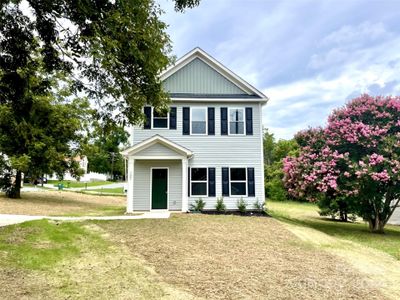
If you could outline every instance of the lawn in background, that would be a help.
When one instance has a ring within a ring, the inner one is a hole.
[[[63,184],[64,188],[81,188],[97,186],[105,185],[115,183],[111,181],[96,181],[84,182],[72,181],[64,180],[60,181],[56,180],[48,180],[48,184],[52,184],[57,187],[59,183],[60,184]]]

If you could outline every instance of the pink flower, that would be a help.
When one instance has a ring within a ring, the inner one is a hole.
[[[369,164],[370,166],[374,166],[378,164],[379,164],[384,161],[384,157],[381,155],[379,155],[375,153],[374,153],[370,156],[369,160]]]
[[[385,170],[381,172],[375,172],[371,174],[371,178],[376,181],[386,182],[390,180],[390,177],[387,171],[388,170]]]

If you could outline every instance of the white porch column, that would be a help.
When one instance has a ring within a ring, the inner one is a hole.
[[[129,157],[128,160],[128,181],[127,200],[127,213],[131,213],[133,212],[133,208],[134,188],[134,163],[135,161],[133,157]]]
[[[182,212],[184,212],[188,211],[188,160],[189,159],[185,158],[183,159],[182,160]]]

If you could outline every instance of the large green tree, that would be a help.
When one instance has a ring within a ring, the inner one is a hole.
[[[20,9],[22,0],[7,0],[0,3],[0,42],[8,41],[8,47],[1,49],[1,59],[4,60],[11,56],[23,66],[32,54],[33,48],[31,44],[34,39],[40,42],[45,67],[47,71],[61,70],[74,73],[76,89],[86,93],[104,108],[99,111],[99,117],[107,121],[116,121],[122,123],[128,121],[132,124],[143,120],[142,107],[147,103],[161,108],[168,98],[162,87],[158,74],[171,63],[170,53],[171,49],[170,39],[166,32],[167,25],[159,19],[163,10],[152,0],[25,0],[29,5],[29,11]],[[199,0],[176,0],[176,9],[181,11],[188,7],[192,7],[198,4]],[[8,72],[16,73],[19,67],[15,64]],[[14,100],[19,101],[16,94]],[[113,114],[117,109],[119,114]]]
[[[68,81],[62,76],[55,76],[51,78],[43,73],[41,60],[36,57],[25,67],[19,69],[19,73],[29,87],[21,97],[19,102],[7,101],[7,97],[0,97],[0,146],[3,165],[0,171],[3,178],[1,188],[6,191],[7,195],[14,198],[20,198],[21,179],[22,173],[28,174],[34,178],[47,174],[56,173],[64,173],[67,169],[72,171],[77,167],[72,164],[72,158],[78,151],[84,128],[87,124],[91,110],[88,101],[84,99],[71,97],[71,93]],[[1,85],[0,90],[0,95],[6,95],[10,92],[8,85]]]
[[[111,175],[112,179],[115,179],[115,176],[121,177],[125,175],[124,160],[120,153],[122,145],[127,144],[129,135],[122,127],[117,127],[115,126],[109,130],[97,122],[94,123],[92,127],[89,140],[83,148],[83,154],[87,156],[89,164],[88,169],[89,171],[107,174]]]
[[[161,9],[151,0],[10,0],[0,1],[0,119],[0,153],[6,156],[8,162],[16,173],[15,182],[15,189],[10,195],[18,198],[22,171],[41,172],[64,168],[61,163],[45,167],[42,160],[53,156],[62,157],[67,151],[64,146],[71,143],[78,129],[74,121],[74,109],[66,104],[55,103],[53,99],[55,95],[50,78],[61,72],[72,77],[74,92],[83,93],[100,105],[95,116],[105,123],[136,123],[142,120],[142,106],[148,104],[158,107],[165,106],[168,98],[161,85],[158,75],[171,61],[170,53],[171,49],[170,40],[166,32],[166,24],[160,21]],[[198,4],[198,0],[176,0],[176,10],[180,11]],[[56,144],[54,152],[42,157],[32,153],[32,148],[37,154]],[[21,9],[23,3],[28,3],[28,10]]]
[[[289,196],[284,186],[283,179],[284,174],[282,169],[283,165],[283,160],[286,156],[291,155],[295,155],[298,149],[298,145],[294,139],[289,140],[285,140],[281,139],[277,141],[272,133],[270,133],[267,128],[264,132],[264,160],[265,182],[265,190],[267,198],[272,200],[281,201],[286,200]]]

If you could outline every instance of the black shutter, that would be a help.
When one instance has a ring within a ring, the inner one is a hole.
[[[183,135],[189,135],[190,133],[190,108],[188,107],[183,107]]]
[[[144,125],[144,129],[151,129],[151,124],[152,120],[151,116],[152,108],[148,106],[144,107],[144,112],[146,119]]]
[[[216,195],[215,177],[215,168],[208,168],[208,196],[211,197],[215,197]]]
[[[222,170],[222,195],[225,196],[229,196],[229,168],[225,167],[223,167]]]
[[[253,135],[253,123],[252,108],[250,107],[246,107],[246,113],[245,111],[246,119],[246,135]]]
[[[247,168],[247,178],[248,192],[248,196],[250,197],[254,197],[255,195],[255,185],[254,172],[254,168]]]
[[[177,118],[177,111],[176,107],[171,107],[170,110],[170,118],[169,123],[170,121],[169,128],[172,129],[176,129],[177,120],[176,116]]]
[[[191,172],[190,174],[191,170],[189,166],[188,168],[188,184],[187,182],[188,186],[188,195],[190,198],[191,184],[190,177],[191,179]]]
[[[221,135],[228,135],[228,115],[227,108],[225,107],[221,107]]]
[[[208,110],[208,135],[215,135],[215,109],[213,107],[209,107]]]

